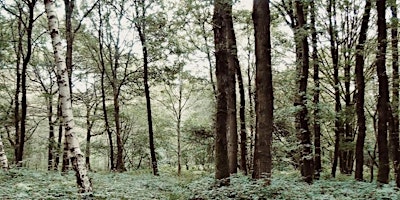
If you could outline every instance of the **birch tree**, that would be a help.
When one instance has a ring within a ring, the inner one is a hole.
[[[57,71],[59,91],[60,96],[61,100],[61,107],[63,115],[63,119],[65,132],[65,137],[68,144],[69,150],[71,156],[72,166],[76,173],[77,182],[79,189],[79,193],[92,193],[92,186],[89,178],[87,175],[87,171],[85,163],[85,158],[80,148],[78,138],[74,132],[74,128],[75,124],[71,104],[71,99],[69,87],[68,72],[67,70],[64,56],[60,53],[64,50],[62,50],[62,46],[60,34],[58,26],[58,19],[56,13],[55,2],[51,0],[44,0],[46,14],[48,19],[49,33],[51,37],[52,44],[54,52],[54,56],[55,62],[57,66]]]
[[[0,164],[3,169],[4,170],[8,170],[9,166],[8,165],[8,160],[5,152],[4,147],[1,136],[0,138]]]

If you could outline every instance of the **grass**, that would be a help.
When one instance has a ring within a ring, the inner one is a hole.
[[[91,173],[94,191],[94,199],[136,199],[140,200],[153,199],[169,199],[173,200],[184,199],[191,199],[195,200],[206,199],[238,199],[242,200],[261,199],[338,199],[342,200],[351,199],[400,199],[400,192],[392,183],[378,188],[376,183],[360,182],[356,182],[350,177],[345,176],[335,179],[317,180],[311,186],[301,181],[297,172],[275,172],[270,186],[264,186],[263,183],[252,180],[248,177],[240,174],[232,176],[230,180],[230,186],[217,187],[211,173],[201,172],[186,171],[179,177],[170,169],[161,169],[161,175],[156,177],[151,175],[150,171],[138,171],[122,173]],[[75,178],[73,172],[63,175],[56,172],[37,171],[26,169],[12,169],[7,172],[0,171],[0,199],[79,199],[80,197],[77,193]]]

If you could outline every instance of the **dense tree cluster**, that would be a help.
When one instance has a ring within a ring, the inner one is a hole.
[[[98,0],[79,2],[73,0],[55,1],[20,0],[16,1],[0,1],[0,111],[0,164],[4,170],[14,167],[36,168],[66,172],[72,168],[76,173],[78,185],[82,193],[92,193],[92,187],[86,171],[107,170],[117,172],[146,168],[151,169],[154,175],[159,175],[165,166],[176,167],[178,175],[191,168],[214,171],[219,184],[227,186],[231,174],[240,173],[264,180],[267,186],[276,170],[299,170],[304,181],[311,184],[324,173],[334,177],[338,174],[353,175],[356,180],[362,181],[367,177],[381,184],[388,184],[391,171],[398,187],[400,187],[399,97],[398,10],[395,0],[338,1],[272,0],[237,1],[227,0],[202,1],[190,0]],[[379,169],[376,176],[373,169]]]

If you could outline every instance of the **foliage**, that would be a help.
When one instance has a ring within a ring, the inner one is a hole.
[[[141,170],[123,173],[94,173],[90,174],[95,189],[94,198],[99,199],[209,199],[396,199],[400,198],[399,192],[392,183],[378,188],[376,183],[358,182],[351,179],[353,178],[344,176],[339,180],[329,179],[316,181],[313,185],[309,185],[301,180],[296,172],[274,172],[271,186],[264,186],[262,181],[257,182],[244,175],[240,174],[232,176],[230,180],[230,186],[217,187],[212,174],[207,174],[201,171],[183,171],[182,176],[177,177],[173,169],[167,168],[161,168],[161,176],[153,176],[150,171]],[[36,171],[24,169],[12,169],[8,172],[0,171],[0,199],[75,199],[80,198],[76,192],[74,173],[71,172],[63,176],[57,172],[52,172]]]

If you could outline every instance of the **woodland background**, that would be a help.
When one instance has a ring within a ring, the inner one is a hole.
[[[79,2],[65,0],[55,2],[63,50],[68,77],[76,133],[85,165],[93,184],[94,195],[98,198],[130,198],[136,195],[145,198],[195,199],[230,198],[234,199],[291,198],[399,198],[396,187],[400,186],[398,36],[398,2],[394,0],[301,1],[295,0],[254,1],[253,10],[251,1],[139,0],[103,0]],[[9,163],[0,174],[2,197],[41,198],[74,198],[76,192],[73,174],[75,156],[66,139],[58,83],[56,64],[44,4],[36,0],[3,1],[0,5],[0,110],[1,162],[5,156]],[[91,193],[88,185],[83,191]],[[49,181],[55,183],[47,189]],[[156,191],[151,197],[148,191]]]

